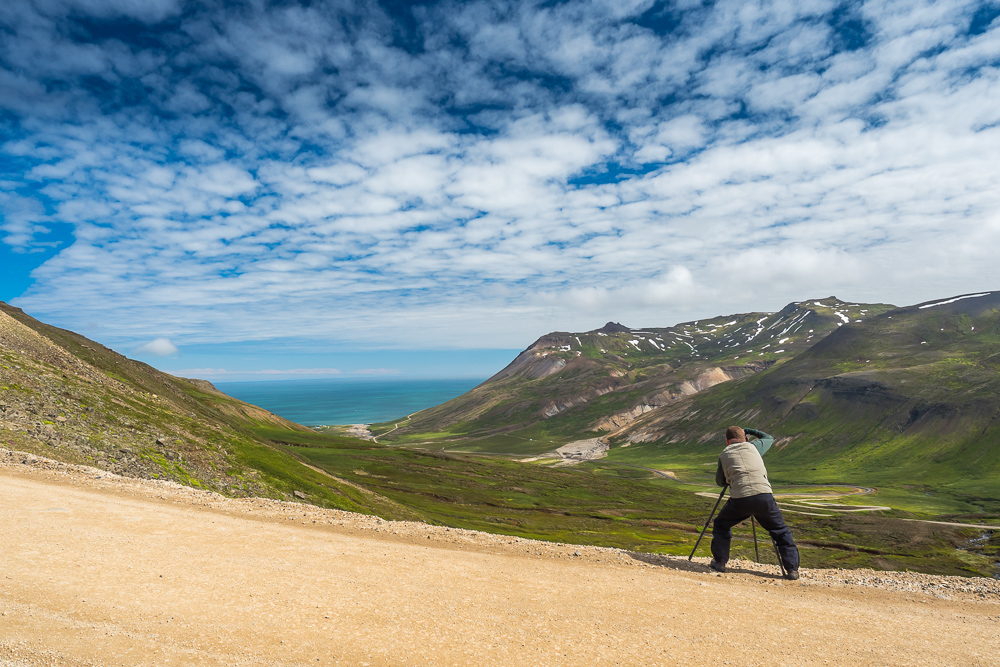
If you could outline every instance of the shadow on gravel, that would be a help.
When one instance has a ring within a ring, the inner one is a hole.
[[[629,552],[629,556],[635,560],[656,566],[682,571],[701,573],[714,573],[707,564],[687,560],[687,558],[674,556],[667,556],[635,552]],[[738,566],[734,566],[730,563],[725,574],[746,574],[768,579],[782,580],[783,578],[780,573],[770,573]]]

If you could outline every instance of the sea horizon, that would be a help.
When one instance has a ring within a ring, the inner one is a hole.
[[[356,377],[309,379],[236,381],[212,382],[217,388],[230,396],[265,409],[289,420],[307,426],[315,426],[377,423],[405,417],[410,414],[441,404],[462,394],[485,381],[487,377],[420,378],[392,376]]]

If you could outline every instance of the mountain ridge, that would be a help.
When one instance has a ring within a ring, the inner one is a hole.
[[[895,307],[885,304],[859,304],[828,297],[791,303],[778,312],[752,312],[700,319],[671,326],[634,329],[612,322],[599,329],[583,332],[553,332],[542,336],[515,357],[510,364],[464,396],[422,412],[394,432],[393,439],[404,441],[410,433],[443,431],[470,437],[526,429],[544,420],[557,425],[561,414],[588,412],[584,424],[577,423],[573,436],[588,431],[606,431],[621,427],[629,417],[675,401],[719,383],[765,370],[785,357],[794,355],[848,322],[861,320]]]
[[[774,313],[686,324],[657,332],[648,329],[563,336],[543,341],[501,380],[512,393],[533,381],[541,386],[514,398],[533,410],[534,425],[520,427],[517,402],[472,407],[509,421],[487,425],[493,435],[464,437],[445,432],[432,445],[388,446],[283,425],[279,418],[220,393],[208,382],[179,379],[125,358],[85,338],[32,320],[22,312],[0,304],[0,447],[131,476],[170,480],[232,497],[268,497],[357,512],[554,541],[603,545],[658,552],[686,553],[709,508],[699,494],[714,483],[706,466],[714,466],[717,447],[692,447],[691,437],[717,435],[718,419],[703,420],[728,397],[739,395],[744,418],[769,406],[745,405],[748,390],[765,390],[787,362],[788,343],[802,347],[832,330],[846,332],[844,304],[824,300]],[[922,505],[920,488],[885,515],[830,514],[800,504],[790,511],[807,513],[795,525],[807,562],[969,574],[992,573],[995,544],[979,540],[978,526],[996,523],[997,514],[983,515],[1000,504],[990,493]],[[663,391],[664,382],[680,391],[688,381],[692,393],[637,415],[609,439],[608,458],[555,469],[529,454],[592,432],[595,422]],[[800,502],[837,498],[856,505],[861,468],[829,485],[829,470]],[[633,429],[648,426],[648,419],[677,413],[690,422],[670,425],[670,433],[684,436],[671,445],[668,439],[647,443],[628,439]],[[790,450],[783,441],[767,463],[770,470],[801,480],[809,458],[784,457]],[[600,389],[593,398],[545,416],[552,389],[580,392],[580,386]],[[559,371],[534,380],[525,373],[555,358],[568,362]],[[948,525],[913,524],[910,518],[939,518],[949,510]],[[733,553],[749,554],[747,543],[736,540]],[[882,512],[885,507],[858,507],[844,512]],[[613,392],[599,384],[609,380],[622,386]],[[903,544],[886,532],[906,536]],[[782,340],[797,331],[801,340]],[[736,378],[730,366],[748,374]]]

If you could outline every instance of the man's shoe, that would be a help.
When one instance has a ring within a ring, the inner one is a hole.
[[[799,579],[799,574],[798,570],[790,570],[786,572],[784,577],[785,579],[794,581]]]
[[[721,573],[726,573],[726,568],[724,564],[717,563],[715,560],[712,560],[709,565],[710,569],[716,572]]]

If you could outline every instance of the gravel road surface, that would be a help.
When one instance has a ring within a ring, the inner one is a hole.
[[[982,665],[1000,665],[1000,581],[871,571],[805,570],[797,583],[778,579],[776,567],[737,561],[725,576],[708,572],[705,559],[658,557],[610,549],[561,545],[376,518],[269,500],[233,500],[169,483],[134,480],[0,449],[0,666],[341,665],[348,666],[547,665]]]

